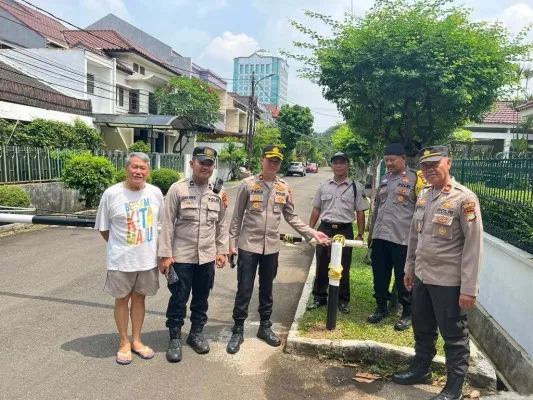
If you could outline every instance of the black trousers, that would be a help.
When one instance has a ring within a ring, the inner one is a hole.
[[[315,301],[319,301],[323,303],[327,302],[329,282],[328,274],[331,255],[331,246],[316,246],[316,275],[313,288],[313,294]],[[344,247],[342,251],[341,263],[343,268],[339,288],[339,303],[348,304],[350,300],[350,268],[352,256],[352,247]],[[335,229],[321,222],[317,230],[324,233],[330,237],[337,235],[342,235],[349,240],[354,240],[353,225],[349,224],[345,226]]]
[[[405,265],[407,253],[407,246],[380,239],[374,239],[372,242],[372,255],[371,253],[373,275],[374,295],[375,299],[391,300],[391,294],[389,291],[392,273],[394,269],[395,285],[398,296],[398,301],[404,306],[410,306],[411,302],[411,295],[406,289],[403,282]]]
[[[278,257],[279,253],[275,253],[267,255],[263,254],[249,252],[242,249],[238,249],[237,273],[238,281],[238,287],[233,312],[233,318],[236,325],[243,325],[245,320],[248,316],[248,308],[252,296],[257,269],[259,274],[259,306],[258,310],[261,320],[269,320],[272,314],[273,298],[272,294],[273,288],[273,281],[276,276],[278,267]]]
[[[466,311],[459,308],[460,287],[448,287],[425,284],[415,277],[415,284],[413,290],[412,321],[415,340],[415,350],[416,356],[429,363],[436,354],[437,326],[445,342],[444,347],[447,372],[462,376],[466,375],[468,369],[470,353]]]
[[[208,301],[208,297],[214,283],[215,269],[215,261],[203,264],[185,263],[174,263],[172,266],[179,278],[177,282],[168,286],[171,294],[166,314],[167,319],[166,326],[170,328],[182,328],[186,314],[186,306],[192,289],[192,299],[190,305],[192,327],[203,327],[207,321]]]

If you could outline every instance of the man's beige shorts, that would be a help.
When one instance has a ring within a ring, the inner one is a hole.
[[[150,270],[131,272],[125,272],[112,270],[108,270],[104,290],[107,293],[116,298],[123,298],[132,292],[147,296],[154,296],[159,288],[159,271],[157,267]]]

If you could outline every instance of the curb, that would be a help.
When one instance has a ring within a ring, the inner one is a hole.
[[[380,343],[374,341],[313,339],[302,337],[298,334],[298,322],[306,311],[307,302],[311,294],[316,271],[316,255],[312,261],[307,279],[305,283],[295,316],[288,335],[285,349],[285,353],[319,357],[324,357],[351,362],[363,360],[374,361],[379,361],[394,365],[410,363],[415,355],[413,348]],[[470,343],[471,361],[467,377],[474,387],[496,389],[496,371],[484,355],[480,351],[475,343],[471,339]],[[433,359],[432,366],[435,370],[445,371],[445,357],[437,356]]]

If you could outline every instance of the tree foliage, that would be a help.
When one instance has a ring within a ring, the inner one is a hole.
[[[298,141],[312,135],[313,129],[312,129],[314,118],[309,108],[296,105],[292,106],[288,105],[283,105],[279,113],[277,120],[277,124],[281,134],[281,141],[285,147],[284,154],[285,152],[284,165],[287,165],[290,160],[290,157]]]
[[[263,121],[258,121],[256,125],[256,131],[253,137],[252,164],[252,171],[261,171],[261,165],[260,161],[263,148],[268,145],[276,145],[281,148],[285,147],[281,140],[281,130],[276,126]]]
[[[219,120],[220,99],[216,92],[208,86],[208,84],[198,79],[181,76],[172,78],[169,81],[166,88],[162,88],[156,91],[156,101],[161,114],[168,115],[173,115],[185,118],[193,123],[210,125]]]
[[[150,176],[151,178],[151,183],[156,186],[162,191],[163,195],[166,195],[171,185],[181,179],[180,173],[172,169],[166,168],[161,168],[152,171]]]
[[[283,54],[306,63],[300,74],[321,85],[325,98],[335,103],[345,119],[362,137],[366,138],[374,149],[394,140],[401,141],[412,156],[420,148],[446,138],[468,121],[479,122],[505,90],[517,82],[517,64],[528,51],[530,46],[522,44],[526,31],[512,39],[500,23],[471,22],[469,9],[462,6],[454,6],[450,0],[376,0],[375,5],[364,17],[347,19],[343,22],[335,21],[326,16],[307,11],[309,17],[323,21],[332,29],[332,37],[324,37],[296,21],[291,22],[294,27],[311,39],[311,43],[295,42],[295,46],[307,54]]]
[[[230,179],[238,179],[239,175],[239,167],[246,164],[247,160],[247,155],[246,151],[242,146],[238,146],[237,142],[231,141],[233,142],[228,142],[220,152],[219,156],[219,160],[227,163],[230,169]]]
[[[41,119],[36,119],[26,124],[16,124],[1,120],[0,123],[0,144],[4,144],[55,149],[88,150],[99,150],[104,146],[104,142],[101,133],[90,127],[85,123],[79,119],[75,119],[72,125],[64,122]]]
[[[84,154],[75,156],[67,160],[65,167],[62,173],[61,179],[67,188],[79,190],[80,194],[84,197],[88,208],[96,206],[98,202],[99,198],[106,188],[110,186],[114,181],[115,167],[110,161],[103,157]]]
[[[368,166],[372,159],[372,152],[367,140],[348,127],[348,124],[343,124],[332,134],[332,142],[335,150],[345,152],[354,163],[360,167],[363,168]]]
[[[142,140],[138,140],[128,147],[129,152],[136,152],[149,153],[151,152],[151,148],[150,144],[147,143]]]

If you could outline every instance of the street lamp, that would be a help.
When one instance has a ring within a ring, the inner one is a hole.
[[[255,108],[256,104],[255,97],[255,91],[256,85],[260,83],[263,80],[271,77],[277,75],[276,73],[272,73],[263,77],[256,81],[255,78],[255,71],[253,71],[252,74],[251,88],[252,88],[250,100],[249,105],[249,110],[247,136],[247,144],[248,156],[247,165],[250,172],[252,167],[251,162],[252,156],[253,144],[252,140],[255,128]]]

